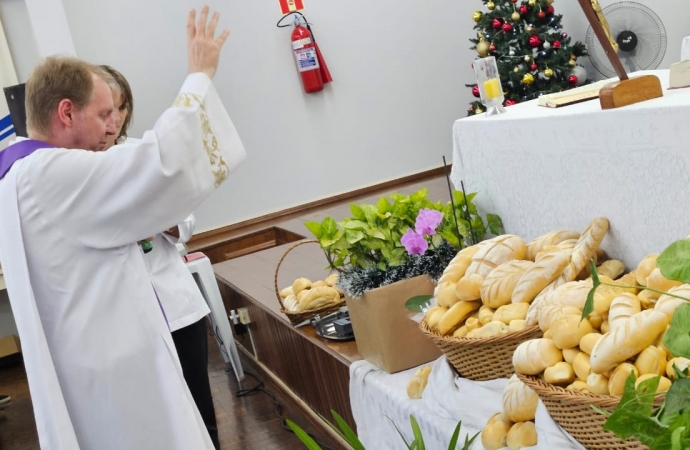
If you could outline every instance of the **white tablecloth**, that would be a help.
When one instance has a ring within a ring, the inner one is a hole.
[[[429,450],[446,450],[458,421],[462,421],[460,442],[464,442],[465,436],[471,436],[481,431],[492,414],[502,411],[502,392],[508,380],[502,379],[483,382],[475,382],[457,377],[444,356],[435,361],[422,399],[412,400],[407,396],[406,387],[417,368],[394,374],[389,374],[362,360],[350,365],[350,400],[359,438],[367,449],[383,450],[388,449],[397,450],[406,448],[393,423],[398,426],[409,443],[413,440],[409,416],[414,415],[421,428],[426,446]],[[538,445],[525,450],[584,450],[581,446],[572,440],[551,418],[540,401],[535,422],[539,438]],[[484,450],[479,436],[472,450]]]
[[[467,190],[480,192],[476,200],[481,209],[495,212],[502,217],[507,232],[531,239],[554,229],[568,228],[580,231],[596,216],[609,217],[612,226],[603,246],[608,253],[623,260],[628,268],[633,269],[646,254],[659,252],[672,242],[690,234],[690,218],[686,210],[690,204],[690,89],[664,91],[664,97],[618,109],[602,111],[598,99],[555,109],[540,107],[533,101],[508,107],[506,114],[489,117],[482,115],[457,120],[453,126],[454,144],[452,180],[458,190],[462,179]],[[665,89],[668,83],[668,70],[635,73],[658,75]]]

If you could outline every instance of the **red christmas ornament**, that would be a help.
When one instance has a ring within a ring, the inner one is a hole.
[[[507,99],[505,102],[505,106],[511,106],[516,104],[516,101],[512,99]]]
[[[546,17],[546,13],[544,11],[540,11],[538,14],[538,16],[540,19],[544,19]]]
[[[538,67],[537,64],[535,64],[533,63],[530,68],[531,68],[532,71],[536,71]]]
[[[495,18],[492,22],[492,27],[497,30],[501,29],[503,24],[502,20],[499,18]]]
[[[504,23],[502,27],[503,31],[506,32],[511,32],[512,30],[512,26],[508,23]]]
[[[553,48],[557,49],[561,48],[561,44],[560,41],[556,40],[557,41],[554,41],[552,45],[553,47]]]
[[[577,84],[578,80],[578,77],[575,75],[570,75],[568,79],[569,83],[573,85]]]
[[[480,93],[479,89],[477,85],[474,85],[472,88],[472,92],[473,96],[478,98],[480,97]]]
[[[539,37],[535,35],[531,36],[530,35],[529,42],[528,40],[530,46],[534,48],[536,48],[540,46],[542,42],[541,41]]]
[[[518,0],[511,0],[512,3],[517,3]]]
[[[550,15],[553,15],[555,11],[553,6],[551,5],[549,5],[547,9],[547,13]]]
[[[494,52],[496,49],[495,45],[493,44],[492,43],[489,47],[489,51],[492,52]]]
[[[528,10],[528,7],[525,5],[523,5],[519,7],[520,14],[524,15],[527,14]]]

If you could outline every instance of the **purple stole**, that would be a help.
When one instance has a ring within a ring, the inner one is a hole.
[[[17,142],[11,145],[4,150],[0,152],[0,180],[2,180],[9,171],[14,163],[19,160],[30,155],[37,150],[44,148],[54,148],[54,146],[41,141],[28,139]]]

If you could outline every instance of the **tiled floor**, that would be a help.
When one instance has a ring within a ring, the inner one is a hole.
[[[295,436],[282,428],[281,421],[275,413],[276,408],[271,398],[263,392],[256,392],[238,399],[235,394],[240,389],[233,373],[226,374],[223,360],[214,341],[210,337],[209,344],[209,374],[212,386],[222,449],[273,450],[301,450],[305,448]],[[7,418],[0,421],[0,450],[40,450],[25,371],[21,364],[8,368],[0,369],[0,392],[11,395],[12,402],[5,410]],[[277,402],[282,406],[284,416],[299,424],[309,432],[314,432],[313,428],[299,411],[280,396],[269,385],[264,388],[276,397]],[[257,381],[248,376],[243,388],[255,387]]]

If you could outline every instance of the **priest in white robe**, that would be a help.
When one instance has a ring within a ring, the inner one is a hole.
[[[114,133],[113,100],[104,74],[99,68],[70,58],[49,58],[34,71],[26,87],[29,140],[16,143],[0,153],[0,255],[10,299],[22,345],[42,450],[213,450],[213,446],[183,378],[165,316],[150,279],[137,242],[180,222],[212,193],[245,158],[244,147],[212,83],[227,31],[215,38],[216,14],[208,24],[206,6],[197,20],[192,10],[188,25],[190,72],[173,104],[139,143],[121,145],[106,152],[86,151],[102,149],[108,136]],[[81,75],[87,94],[62,89],[61,80],[73,80]]]

